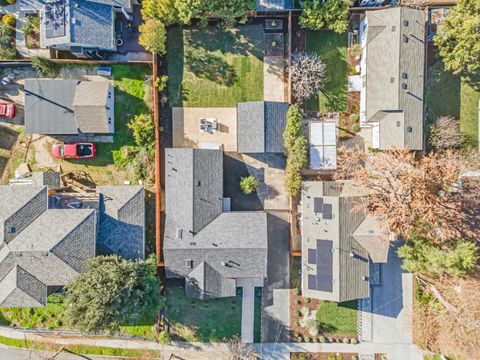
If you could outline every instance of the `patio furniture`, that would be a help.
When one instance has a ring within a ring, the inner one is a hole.
[[[205,118],[201,118],[199,123],[200,127],[200,131],[204,131],[203,132],[207,131],[207,122]]]

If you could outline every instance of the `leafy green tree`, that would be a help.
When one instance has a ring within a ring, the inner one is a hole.
[[[134,139],[137,146],[141,147],[150,148],[154,146],[155,140],[155,127],[153,117],[149,114],[144,114],[137,115],[127,124],[128,128],[132,130]]]
[[[166,32],[164,24],[160,20],[154,19],[148,19],[139,26],[139,30],[140,34],[139,39],[139,44],[143,46],[147,50],[153,53],[157,54],[165,54],[166,50]]]
[[[32,67],[39,73],[43,76],[46,77],[54,78],[58,76],[59,72],[59,68],[57,64],[53,63],[52,61],[45,57],[39,56],[33,56],[31,59]]]
[[[155,19],[159,20],[166,25],[170,25],[176,23],[178,20],[178,14],[177,10],[175,6],[175,0],[142,0],[142,7],[141,11],[143,19]]]
[[[204,17],[203,11],[204,7],[204,0],[173,0],[175,3],[175,7],[178,14],[178,18],[179,22],[186,25],[190,24],[192,19],[200,17]],[[202,22],[206,23],[206,19],[204,18]]]
[[[303,0],[301,4],[302,10],[303,10],[300,19],[300,24],[302,27],[314,30],[318,30],[325,29],[325,27],[338,33],[343,33],[347,31],[348,25],[348,20],[349,2],[346,0]]]
[[[452,248],[441,248],[424,238],[416,235],[413,235],[410,243],[402,246],[398,250],[399,257],[403,259],[402,268],[411,272],[415,272],[426,275],[441,275],[446,274],[456,277],[463,276],[475,270],[478,258],[477,248],[473,242],[461,241],[457,241]]]
[[[253,193],[256,189],[258,185],[258,181],[255,177],[250,175],[250,176],[240,178],[240,187],[243,193],[247,195]]]
[[[446,17],[442,20],[434,40],[435,45],[439,48],[439,52],[443,60],[446,69],[451,71],[455,74],[460,74],[478,79],[480,67],[480,0],[458,0],[456,5],[450,9]]]
[[[159,283],[156,272],[155,258],[151,257],[147,261],[139,260],[135,261],[127,260],[115,255],[116,256],[100,256],[92,259],[87,263],[85,271],[76,277],[67,287],[66,305],[65,316],[68,323],[73,327],[87,332],[98,333],[106,330],[115,331],[123,324],[138,321],[145,310],[159,303]]]
[[[303,114],[300,108],[297,104],[294,104],[289,107],[286,118],[286,125],[284,133],[283,132],[284,145],[287,151],[294,145],[295,139],[303,135],[302,124]]]

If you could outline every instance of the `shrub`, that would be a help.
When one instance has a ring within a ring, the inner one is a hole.
[[[130,162],[134,157],[136,153],[136,149],[134,147],[130,146],[124,146],[120,148],[120,149],[112,151],[113,162],[116,167],[120,169],[124,169]]]
[[[304,301],[306,303],[310,303],[311,301],[311,299],[309,298],[305,298]]]
[[[54,63],[48,59],[44,57],[40,56],[33,56],[31,60],[32,66],[38,73],[45,77],[47,77],[54,78],[58,76],[59,72],[59,67]]]
[[[318,336],[318,340],[320,343],[324,343],[326,340],[324,336],[320,336],[319,338]]]
[[[359,115],[357,114],[351,114],[350,119],[354,122],[358,122],[359,119]]]
[[[298,309],[294,311],[294,315],[298,317],[301,316],[301,313]]]
[[[350,338],[350,343],[353,344],[357,344],[358,340],[357,342],[357,339],[353,338],[351,340]]]
[[[15,25],[15,21],[16,21],[15,17],[11,14],[4,14],[2,18],[2,23],[8,26],[14,27]]]
[[[152,148],[155,144],[155,127],[153,117],[149,114],[139,114],[133,117],[127,125],[130,130],[132,130],[133,135],[136,145],[140,147],[144,147],[148,149]]]
[[[342,342],[345,344],[351,343],[349,342],[351,341],[347,338],[343,338]]]
[[[336,340],[332,337],[328,337],[327,340],[327,342],[332,343]]]
[[[352,126],[352,130],[355,132],[359,132],[360,130],[360,126],[359,124],[355,124]]]
[[[295,299],[294,300],[294,304],[296,305],[300,304],[300,300],[297,298]]]
[[[258,185],[258,182],[255,177],[254,177],[250,175],[250,176],[240,178],[240,188],[245,195],[248,195],[254,193]]]
[[[168,81],[168,77],[167,75],[163,75],[159,77],[158,77],[155,85],[158,91],[161,92],[166,88]]]
[[[305,337],[304,341],[305,339],[305,343],[306,341],[307,343],[311,342],[311,338],[309,337]]]
[[[166,345],[170,344],[171,340],[171,338],[170,333],[164,330],[162,331],[161,331],[158,338],[158,342],[162,345]]]
[[[298,342],[303,342],[303,338],[302,335],[299,334],[296,339],[297,339]]]
[[[16,3],[16,0],[6,0],[6,3],[10,5],[12,5]]]
[[[308,308],[305,308],[303,312],[303,316],[301,320],[299,322],[299,326],[300,326],[306,329],[311,336],[317,336],[319,332],[319,325],[317,321],[315,316],[315,312],[310,311]]]
[[[156,53],[163,54],[166,52],[166,32],[164,24],[160,21],[155,19],[148,19],[139,26],[139,30],[140,34],[139,38],[138,43],[146,49],[146,50],[156,54]]]
[[[298,288],[294,288],[293,291],[294,294],[298,296],[300,293],[300,289]]]

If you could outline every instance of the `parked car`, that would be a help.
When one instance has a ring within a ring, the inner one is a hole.
[[[0,115],[1,117],[14,118],[15,116],[15,105],[11,103],[6,103],[0,102]]]
[[[96,149],[94,143],[76,143],[74,144],[57,144],[53,145],[52,150],[52,156],[56,158],[94,158]]]

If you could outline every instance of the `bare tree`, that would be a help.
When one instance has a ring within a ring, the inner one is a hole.
[[[366,154],[357,147],[353,148],[349,148],[342,146],[337,149],[337,169],[334,175],[334,179],[340,180],[351,179],[355,177],[356,173],[365,165]]]
[[[428,5],[428,1],[426,0],[396,0],[396,2],[397,6],[410,7],[408,8],[419,9],[423,9]]]
[[[407,238],[412,231],[417,230],[422,226],[423,235],[438,244],[446,244],[457,239],[477,239],[480,234],[480,229],[475,224],[477,217],[476,210],[478,202],[479,182],[460,178],[463,161],[457,154],[450,150],[437,154],[433,153],[416,158],[416,154],[404,149],[392,148],[386,151],[375,153],[365,157],[361,152],[351,152],[347,153],[351,158],[347,161],[352,164],[348,174],[340,173],[337,178],[348,175],[371,193],[366,200],[370,213],[383,218],[386,226],[389,230],[398,235]],[[365,166],[360,165],[364,156]]]
[[[429,139],[430,143],[433,148],[438,150],[442,150],[450,148],[459,148],[463,144],[464,140],[460,130],[460,121],[450,116],[446,116],[437,118],[430,128]]]
[[[317,54],[304,52],[292,53],[291,71],[292,89],[293,95],[297,102],[302,103],[317,93],[323,88],[326,74],[326,66]]]
[[[225,357],[225,360],[252,360],[256,359],[256,353],[254,347],[249,344],[242,343],[240,337],[236,336],[227,341],[227,345],[229,350]]]

